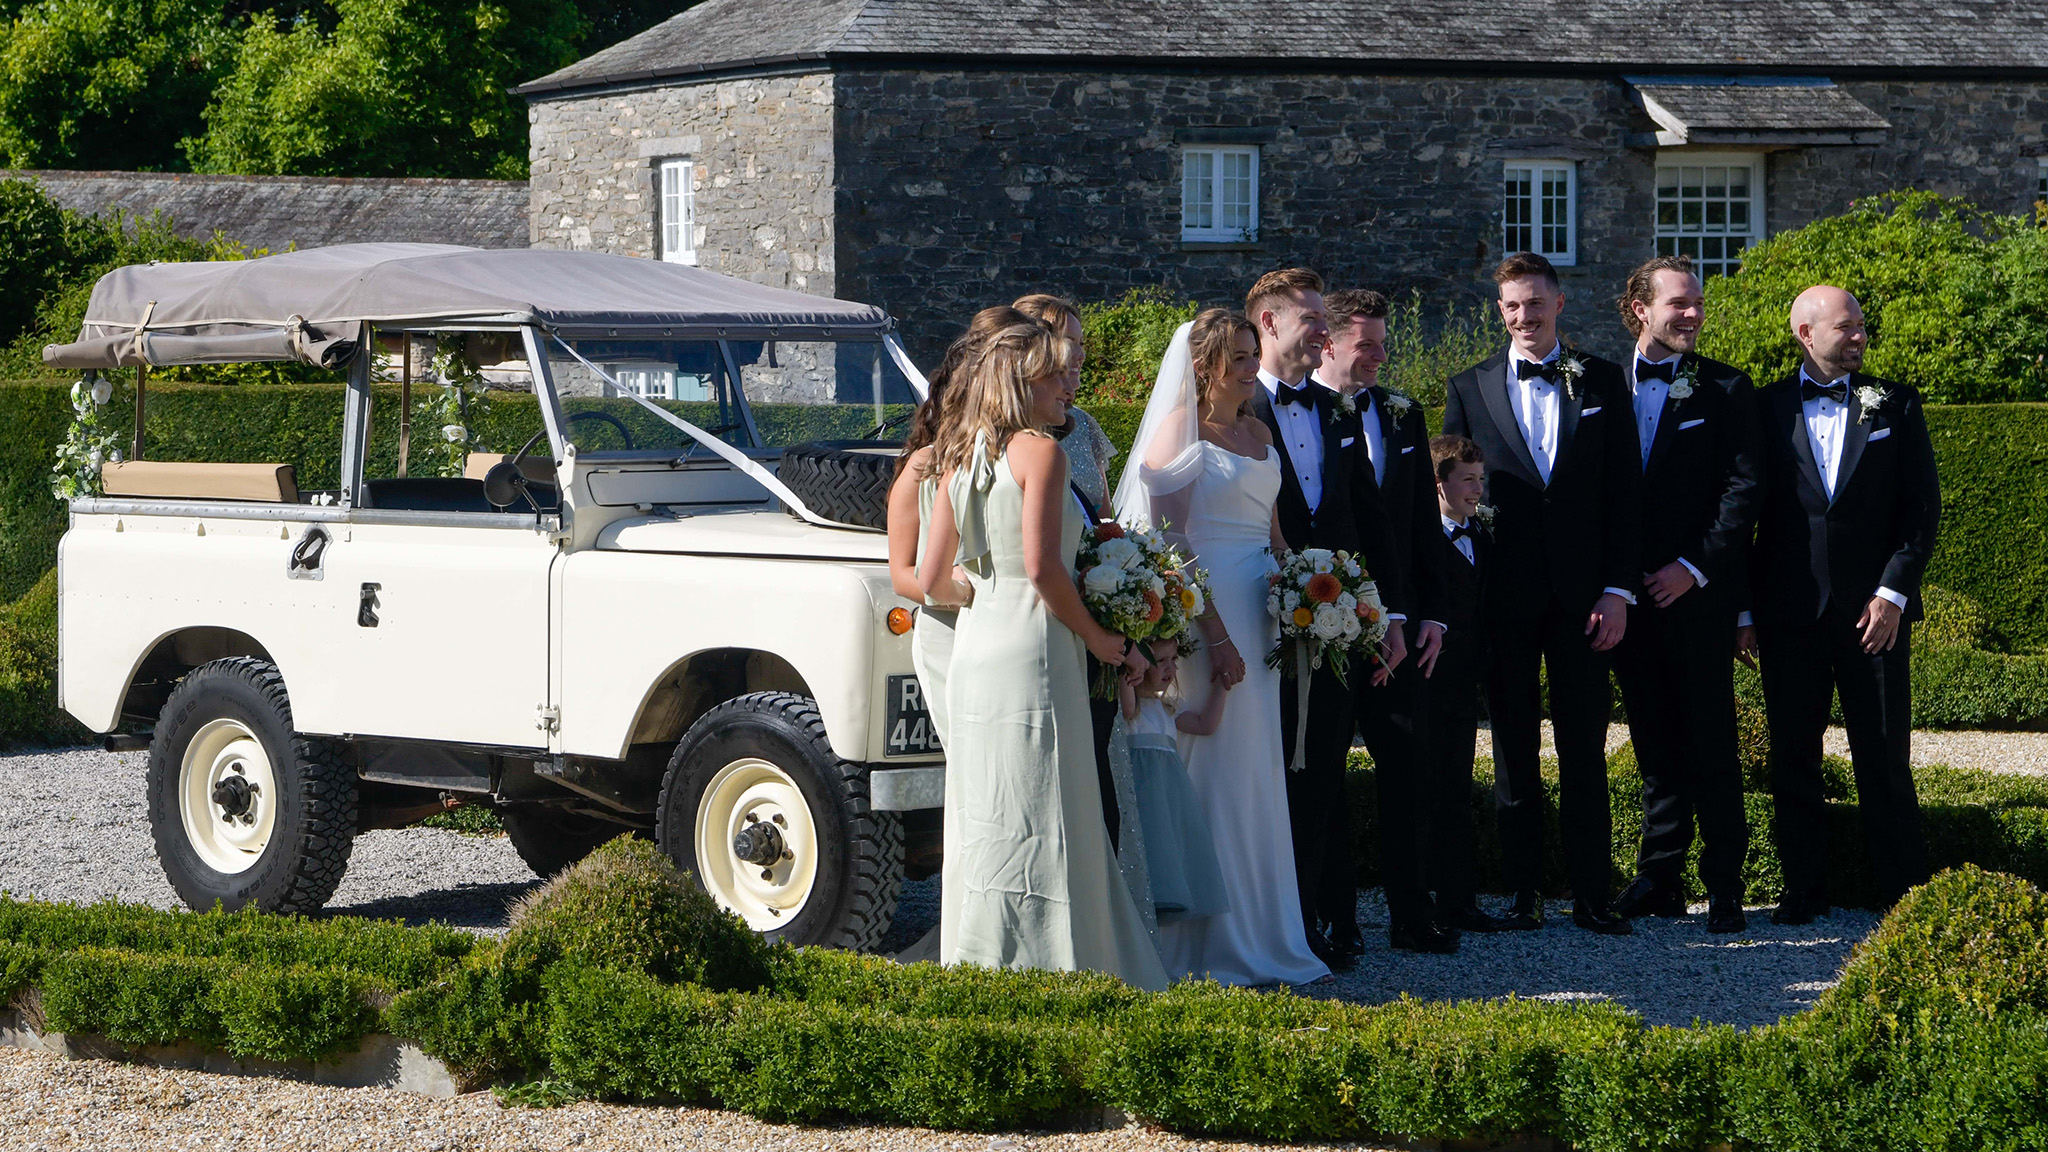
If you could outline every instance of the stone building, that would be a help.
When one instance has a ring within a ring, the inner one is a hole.
[[[1566,324],[1595,349],[1622,345],[1610,304],[1627,268],[1656,251],[1685,251],[1721,272],[1755,241],[1891,188],[1928,187],[2010,213],[2048,196],[2048,6],[1997,0],[1561,0],[1535,7],[1466,0],[1393,7],[1353,0],[1087,0],[711,0],[520,90],[530,100],[532,243],[688,261],[758,281],[879,303],[904,320],[912,346],[928,357],[974,308],[1038,289],[1094,300],[1150,284],[1213,303],[1232,303],[1262,270],[1301,262],[1321,269],[1334,283],[1476,293],[1503,252],[1533,247],[1560,264],[1573,305]]]
[[[254,176],[142,172],[40,170],[0,172],[0,179],[34,180],[59,206],[85,214],[105,214],[117,210],[132,218],[163,212],[179,235],[202,239],[218,234],[251,248],[277,252],[351,242],[392,241],[459,244],[487,248],[528,247],[528,193],[524,182],[493,180]]]

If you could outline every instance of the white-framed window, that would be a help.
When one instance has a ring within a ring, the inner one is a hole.
[[[662,160],[658,174],[659,186],[660,254],[661,260],[693,265],[697,263],[696,242],[696,220],[694,206],[695,165],[692,160]]]
[[[1504,164],[1503,243],[1505,252],[1534,252],[1548,258],[1554,265],[1571,265],[1576,263],[1576,162],[1567,160],[1514,159]]]
[[[680,371],[674,362],[637,360],[610,363],[604,367],[622,387],[648,399],[684,401],[706,401],[714,398],[709,380],[703,375]]]
[[[1257,240],[1258,210],[1259,149],[1255,146],[1185,146],[1182,150],[1182,240],[1200,242],[1248,242]]]
[[[1655,233],[1658,254],[1692,257],[1702,276],[1733,273],[1741,267],[1741,252],[1765,237],[1764,158],[1756,153],[1679,153],[1660,156],[1656,168]]]

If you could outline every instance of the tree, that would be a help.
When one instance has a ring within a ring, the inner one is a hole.
[[[233,62],[235,37],[223,18],[222,0],[45,0],[20,7],[11,23],[0,28],[0,153],[9,167],[158,170],[182,167],[179,140],[197,127],[211,91]]]
[[[571,0],[337,0],[338,21],[330,34],[310,21],[287,27],[265,12],[253,16],[233,69],[205,108],[205,132],[184,145],[195,171],[321,175],[525,178],[527,165],[527,120],[523,101],[507,89],[574,61],[582,20]]]

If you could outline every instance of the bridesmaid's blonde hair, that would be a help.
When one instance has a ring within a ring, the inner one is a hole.
[[[1221,308],[1210,308],[1197,315],[1190,333],[1190,354],[1196,379],[1198,404],[1207,404],[1213,387],[1228,373],[1235,351],[1236,336],[1241,332],[1250,332],[1258,341],[1259,333],[1255,325],[1242,314]],[[1248,400],[1240,409],[1238,415],[1250,415],[1251,408]]]
[[[1038,323],[1010,326],[988,338],[963,379],[955,381],[956,392],[949,406],[931,455],[931,470],[942,474],[969,463],[977,435],[986,434],[992,458],[1001,456],[1016,433],[1041,428],[1032,415],[1031,382],[1065,372],[1073,354],[1072,341]]]

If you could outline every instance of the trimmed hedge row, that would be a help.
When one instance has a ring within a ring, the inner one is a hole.
[[[2016,878],[1965,867],[1914,891],[1853,954],[1839,982],[1810,1012],[1761,1029],[1647,1027],[1620,1007],[1505,1001],[1364,1006],[1191,983],[1148,995],[1101,975],[934,968],[821,950],[772,949],[764,988],[726,991],[651,976],[664,951],[716,952],[747,931],[735,920],[688,920],[673,937],[602,965],[568,954],[510,979],[522,921],[503,945],[482,941],[457,958],[438,929],[358,928],[381,940],[417,931],[429,941],[399,950],[440,959],[437,969],[409,980],[296,958],[342,938],[344,921],[277,921],[275,956],[178,951],[184,943],[257,938],[249,917],[133,910],[126,921],[102,910],[91,932],[55,906],[0,904],[0,995],[30,994],[48,1025],[149,1044],[188,1040],[276,1060],[334,1055],[375,1027],[408,1037],[480,1077],[545,1077],[583,1097],[717,1105],[778,1122],[867,1121],[969,1129],[1044,1127],[1090,1107],[1115,1106],[1184,1132],[1283,1140],[1557,1138],[1582,1149],[1693,1149],[1732,1141],[1753,1148],[2048,1148],[2048,895]],[[682,881],[651,860],[601,881],[625,886],[586,927],[601,937],[605,917]],[[122,931],[133,948],[54,943]],[[623,839],[606,850],[611,857],[655,856],[652,847]],[[165,924],[144,940],[139,922],[152,917]]]

